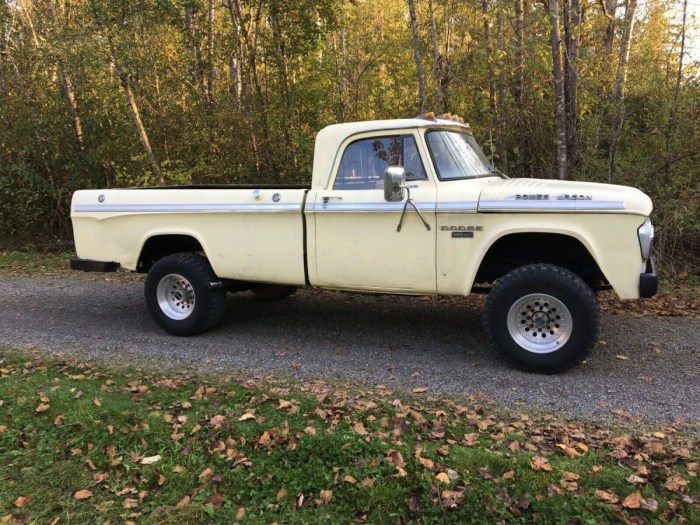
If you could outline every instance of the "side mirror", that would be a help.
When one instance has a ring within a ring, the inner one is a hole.
[[[399,202],[404,200],[404,190],[406,179],[404,167],[390,166],[386,170],[384,176],[384,197],[386,202]]]

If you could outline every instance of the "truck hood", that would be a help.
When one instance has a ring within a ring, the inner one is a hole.
[[[491,179],[479,196],[478,212],[518,211],[545,212],[571,211],[608,213],[612,212],[633,214],[648,216],[653,208],[651,199],[638,189],[626,186],[596,183],[565,181],[541,179]]]

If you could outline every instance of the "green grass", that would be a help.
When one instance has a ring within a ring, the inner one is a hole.
[[[70,257],[75,254],[70,252],[50,253],[0,251],[0,275],[32,276],[41,275],[51,275],[70,271],[69,266]]]
[[[335,386],[319,381],[283,384],[250,379],[168,374],[164,376],[141,370],[97,366],[6,347],[0,349],[0,519],[12,523],[109,523],[221,523],[264,524],[361,523],[386,524],[414,522],[427,523],[569,523],[574,516],[582,523],[608,523],[625,519],[648,523],[677,521],[700,522],[698,464],[700,457],[691,437],[674,428],[629,434],[629,429],[515,413],[503,416],[473,399],[424,398],[425,394],[397,400],[391,392]],[[638,490],[651,510],[622,505],[624,498]],[[641,471],[644,483],[637,487],[626,479]],[[620,500],[611,504],[595,491],[604,491]],[[85,499],[75,498],[87,489],[91,495]],[[564,476],[579,477],[565,483]]]

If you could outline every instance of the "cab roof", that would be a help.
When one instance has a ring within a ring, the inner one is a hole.
[[[312,179],[312,184],[315,189],[325,189],[325,185],[329,179],[330,172],[341,145],[348,138],[361,133],[400,130],[438,128],[450,128],[461,131],[471,133],[471,129],[469,125],[459,121],[459,117],[450,118],[445,115],[434,117],[430,113],[426,116],[420,116],[416,118],[362,121],[334,124],[328,126],[319,131],[316,138]]]

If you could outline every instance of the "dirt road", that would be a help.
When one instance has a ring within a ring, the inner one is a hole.
[[[511,368],[487,347],[481,326],[481,309],[479,299],[410,298],[346,294],[305,289],[280,302],[262,302],[249,293],[229,295],[229,310],[223,324],[195,338],[177,338],[164,333],[149,318],[142,296],[142,283],[134,277],[70,276],[54,277],[1,277],[0,344],[15,346],[31,345],[52,351],[77,352],[98,358],[151,363],[156,368],[164,363],[204,370],[258,372],[273,372],[316,377],[337,377],[370,384],[384,384],[408,391],[418,386],[428,388],[428,392],[457,394],[481,392],[509,406],[527,406],[572,416],[599,417],[624,412],[654,424],[681,418],[692,423],[700,423],[700,318],[633,317],[603,313],[600,343],[587,362],[567,373],[549,376],[525,373]]]

